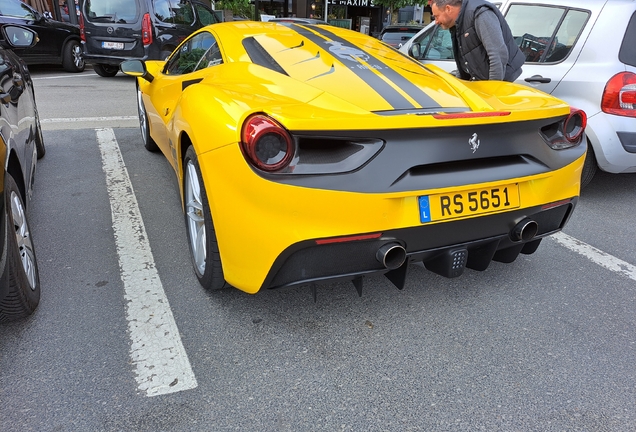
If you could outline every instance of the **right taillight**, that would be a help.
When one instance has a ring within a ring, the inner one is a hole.
[[[152,29],[151,20],[150,16],[147,12],[142,19],[142,43],[145,45],[149,45],[153,42]]]
[[[561,150],[573,147],[578,145],[582,142],[587,122],[587,117],[584,111],[571,107],[569,115],[560,121],[547,125],[541,128],[541,134],[547,144],[554,150]]]
[[[601,107],[602,111],[609,114],[631,117],[636,117],[636,74],[629,72],[622,72],[613,76],[607,83],[604,90],[602,98]]]
[[[565,120],[563,126],[563,134],[566,140],[571,143],[576,144],[580,143],[581,138],[585,130],[587,119],[585,112],[579,109],[571,108],[570,114]]]

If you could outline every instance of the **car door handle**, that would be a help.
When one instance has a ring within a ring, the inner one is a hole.
[[[525,81],[531,83],[529,82],[546,83],[550,83],[552,78],[546,77],[545,78],[540,75],[533,75],[533,76],[526,78]]]

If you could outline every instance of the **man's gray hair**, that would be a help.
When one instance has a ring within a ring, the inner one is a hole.
[[[435,4],[437,8],[441,9],[447,5],[454,6],[458,6],[462,4],[462,0],[429,0],[429,5]]]

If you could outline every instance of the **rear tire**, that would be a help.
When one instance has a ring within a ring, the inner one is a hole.
[[[141,91],[137,83],[137,104],[142,140],[146,149],[151,152],[155,152],[159,150],[159,149],[155,141],[151,138],[150,134],[150,130],[147,113],[143,100]]]
[[[583,188],[589,184],[594,176],[596,172],[598,167],[594,152],[592,145],[588,142],[588,147],[587,152],[582,171],[581,180],[581,188]]]
[[[173,50],[162,50],[160,54],[160,60],[163,61],[164,61],[172,54]]]
[[[25,317],[33,313],[39,304],[40,296],[40,283],[37,262],[23,201],[18,187],[10,173],[5,173],[5,188],[4,192],[5,208],[4,223],[2,227],[6,256],[5,265],[2,275],[1,283],[7,283],[8,289],[6,296],[0,300],[0,322],[6,322]]]
[[[225,281],[214,227],[204,184],[202,178],[197,156],[192,145],[187,149],[184,161],[184,199],[185,209],[184,213],[191,255],[195,273],[200,283],[205,289],[213,291],[220,290],[229,286]]]
[[[46,152],[46,148],[45,148],[41,125],[38,113],[36,109],[35,115],[36,119],[36,125],[35,140],[37,159],[43,158]]]
[[[93,67],[94,71],[99,75],[103,77],[113,77],[117,74],[119,70],[118,66],[109,65],[105,64],[94,64]]]
[[[84,60],[81,46],[79,42],[75,40],[69,40],[65,45],[63,49],[63,53],[62,64],[63,68],[68,72],[75,73],[83,72],[85,68],[85,62]]]

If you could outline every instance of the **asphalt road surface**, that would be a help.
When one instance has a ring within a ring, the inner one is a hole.
[[[320,287],[316,304],[307,288],[246,294],[234,289],[208,294],[198,284],[191,266],[175,174],[163,156],[144,150],[136,118],[134,81],[120,74],[113,79],[101,78],[89,70],[75,76],[58,70],[32,68],[47,152],[39,164],[30,216],[40,268],[42,299],[36,314],[25,320],[0,327],[0,431],[12,431],[636,431],[636,225],[634,219],[636,176],[599,173],[583,193],[565,233],[544,240],[536,254],[520,257],[512,264],[493,263],[485,272],[467,270],[461,278],[445,279],[412,264],[405,288],[399,292],[384,277],[366,278],[362,298],[349,282]]]

